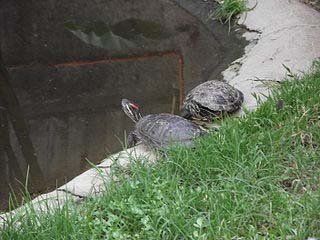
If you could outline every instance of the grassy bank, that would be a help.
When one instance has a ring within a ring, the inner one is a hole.
[[[261,105],[258,110],[241,119],[232,118],[225,120],[220,131],[200,140],[194,150],[175,148],[169,152],[169,159],[161,161],[152,168],[139,163],[133,163],[126,172],[131,178],[120,177],[120,181],[109,184],[103,197],[86,201],[83,205],[75,207],[71,202],[64,209],[48,216],[30,212],[28,221],[24,221],[19,228],[8,226],[1,232],[2,239],[153,239],[303,239],[313,236],[320,236],[320,112],[320,65],[318,62],[314,72],[296,81],[284,82],[269,100]]]

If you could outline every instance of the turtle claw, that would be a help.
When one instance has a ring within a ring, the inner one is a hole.
[[[127,141],[127,147],[129,148],[133,147],[139,143],[140,141],[140,140],[137,135],[133,132],[132,132],[128,134]]]

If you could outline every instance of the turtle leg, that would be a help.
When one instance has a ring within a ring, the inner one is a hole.
[[[135,132],[131,132],[128,134],[127,141],[127,147],[132,147],[136,145],[140,140],[140,139]]]
[[[187,110],[185,109],[187,108],[182,108],[180,114],[180,116],[186,119],[191,119],[192,118],[192,114]]]

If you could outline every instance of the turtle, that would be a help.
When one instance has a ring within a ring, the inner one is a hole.
[[[244,99],[243,93],[229,84],[225,82],[217,80],[211,80],[203,83],[197,86],[190,91],[186,96],[181,109],[181,116],[188,119],[194,119],[206,121],[211,121],[216,118],[220,118],[224,113],[233,113],[240,109]]]
[[[165,149],[172,145],[180,144],[180,145],[188,147],[194,147],[194,139],[198,137],[202,136],[206,134],[206,132],[194,123],[180,116],[168,113],[163,113],[153,114],[142,116],[141,111],[139,105],[127,99],[122,99],[121,104],[124,112],[135,124],[135,130],[129,134],[127,139],[129,147],[136,145],[140,141],[152,149]]]

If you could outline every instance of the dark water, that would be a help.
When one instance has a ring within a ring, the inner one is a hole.
[[[21,179],[24,175],[28,164],[33,164],[32,175],[36,174],[36,181],[41,181],[38,173],[41,173],[43,180],[50,186],[63,183],[66,178],[77,174],[89,167],[88,160],[94,162],[100,161],[109,154],[121,149],[127,131],[133,128],[131,121],[122,111],[120,104],[122,98],[133,99],[142,106],[142,110],[146,113],[167,112],[178,113],[179,105],[179,60],[175,55],[169,55],[165,57],[151,56],[140,59],[130,59],[124,58],[111,61],[101,61],[93,65],[84,63],[74,63],[56,67],[51,67],[17,68],[10,69],[10,76],[15,79],[12,85],[16,94],[23,97],[24,101],[19,104],[26,126],[21,121],[21,117],[10,110],[16,107],[10,104],[1,110],[2,144],[7,147],[1,151],[1,163],[7,165],[1,168],[2,176],[9,176],[3,183],[7,184],[13,182],[15,178]],[[21,148],[28,141],[34,149],[28,156]],[[50,76],[50,80],[44,84],[43,79]],[[21,143],[20,139],[29,139]],[[28,132],[22,131],[26,127]],[[126,70],[124,74],[122,69]]]
[[[51,0],[25,5],[18,1],[3,2],[4,6],[0,11],[0,18],[9,20],[0,23],[0,41],[2,48],[0,83],[0,174],[3,178],[0,182],[0,209],[6,209],[8,205],[7,199],[11,188],[17,192],[23,184],[29,165],[30,175],[29,189],[32,193],[37,194],[62,184],[90,167],[88,160],[96,164],[111,153],[121,150],[126,132],[134,129],[131,121],[121,110],[120,102],[123,97],[138,102],[145,114],[163,112],[178,113],[181,101],[188,90],[212,76],[219,78],[220,71],[227,67],[228,63],[241,55],[244,43],[228,32],[228,28],[205,18],[216,5],[199,1],[186,0],[168,1],[132,1],[131,5],[124,0],[113,1],[87,6],[84,0],[71,1],[63,5]],[[108,45],[101,45],[100,39],[85,41],[91,33],[81,38],[82,33],[72,34],[65,28],[65,20],[71,16],[76,21],[86,20],[110,22],[113,37],[117,34],[123,38],[133,39],[137,46],[127,45],[118,49],[113,45],[116,38],[103,38]],[[99,12],[102,7],[113,9],[112,12],[105,13]],[[124,11],[127,15],[125,19],[119,19]],[[149,20],[142,20],[137,17],[143,17]]]

